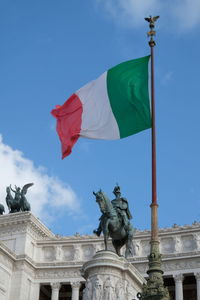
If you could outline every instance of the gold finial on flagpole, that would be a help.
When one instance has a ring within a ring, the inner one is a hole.
[[[149,22],[149,26],[150,30],[147,34],[150,39],[149,43],[150,47],[154,47],[156,44],[153,38],[156,34],[156,31],[154,30],[155,26],[155,22],[159,19],[159,16],[155,16],[155,17],[150,16],[150,17],[143,18],[148,22]]]

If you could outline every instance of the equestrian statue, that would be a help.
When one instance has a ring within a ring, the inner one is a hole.
[[[28,188],[32,186],[34,184],[32,183],[27,183],[29,184],[25,184],[22,189],[19,186],[18,188],[15,184],[15,189],[12,188],[11,185],[8,187],[6,187],[6,191],[7,193],[6,197],[6,201],[9,211],[9,213],[13,213],[23,211],[30,211],[31,209],[30,203],[27,200],[25,195],[26,195]],[[15,196],[13,197],[11,193],[11,191],[13,192]]]
[[[96,201],[99,205],[102,214],[99,220],[100,220],[99,226],[96,230],[92,231],[98,236],[103,232],[104,238],[105,250],[109,249],[108,248],[108,238],[111,237],[113,245],[117,254],[121,256],[120,250],[124,245],[126,246],[125,257],[128,257],[129,254],[133,254],[133,246],[132,241],[134,233],[134,229],[129,220],[133,218],[129,210],[127,198],[121,197],[120,187],[118,185],[114,188],[113,192],[116,198],[111,201],[108,198],[100,189],[97,193],[93,192],[96,198]]]

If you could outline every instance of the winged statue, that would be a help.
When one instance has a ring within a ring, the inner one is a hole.
[[[6,197],[6,201],[9,211],[9,213],[13,213],[23,211],[30,211],[31,209],[30,203],[27,201],[26,196],[28,190],[32,185],[33,187],[33,183],[27,183],[29,184],[25,184],[22,188],[18,187],[15,185],[15,189],[13,189],[11,185],[8,187],[6,187],[6,193],[7,193]],[[13,192],[15,196],[13,198],[11,191]]]
[[[151,17],[146,17],[145,20],[150,23],[149,27],[150,25],[150,28],[154,28],[154,25],[157,20],[159,17],[160,16],[154,16],[156,17],[149,16]]]

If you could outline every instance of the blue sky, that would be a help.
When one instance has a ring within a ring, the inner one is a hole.
[[[55,120],[49,113],[56,104],[62,104],[73,92],[111,67],[123,61],[149,55],[148,40],[146,34],[149,25],[143,19],[151,14],[160,16],[157,26],[156,46],[155,50],[156,92],[157,162],[158,199],[159,205],[159,227],[169,227],[176,223],[180,225],[189,224],[200,220],[200,101],[199,97],[200,81],[200,4],[198,0],[167,1],[155,0],[105,0],[42,0],[28,1],[0,0],[0,35],[1,39],[0,56],[0,99],[1,103],[0,118],[0,132],[1,136],[0,147],[0,202],[3,203],[6,195],[5,188],[9,184],[22,186],[30,181],[35,183],[28,193],[28,199],[31,203],[33,213],[43,221],[54,233],[69,235],[79,232],[83,234],[91,234],[98,224],[100,212],[92,192],[101,188],[112,200],[114,184],[119,183],[123,195],[128,199],[133,216],[133,226],[139,229],[150,229],[151,177],[151,160],[150,129],[120,141],[103,141],[79,139],[70,156],[61,161],[60,143],[55,130]]]

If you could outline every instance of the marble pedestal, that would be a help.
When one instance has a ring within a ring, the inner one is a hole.
[[[109,251],[99,251],[94,255],[92,259],[84,264],[82,270],[82,275],[86,280],[86,286],[83,292],[83,300],[128,300],[137,299],[136,294],[141,291],[143,283],[146,282],[145,280],[135,267],[124,258],[119,256],[113,252]]]

